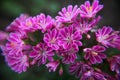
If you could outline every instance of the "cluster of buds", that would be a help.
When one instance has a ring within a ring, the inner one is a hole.
[[[7,37],[7,42],[3,45],[1,46],[3,53],[1,53],[5,56],[5,60],[10,68],[16,72],[20,73],[25,72],[26,72],[28,68],[35,65],[36,63],[38,66],[45,65],[49,70],[49,72],[53,71],[54,72],[58,70],[59,74],[62,75],[64,71],[62,67],[63,67],[63,63],[65,65],[69,65],[69,72],[74,75],[81,80],[119,80],[120,78],[120,55],[116,55],[119,54],[120,52],[120,32],[118,31],[113,30],[112,27],[108,26],[104,26],[100,28],[98,26],[99,21],[101,20],[101,16],[97,15],[96,15],[103,7],[103,5],[100,5],[98,0],[94,0],[92,4],[88,1],[87,1],[79,7],[77,5],[73,6],[69,4],[67,8],[66,7],[62,8],[62,10],[58,12],[58,16],[54,18],[48,15],[41,13],[38,15],[33,17],[26,14],[22,14],[17,18],[8,26],[7,26],[6,30],[8,34]],[[109,55],[112,53],[107,53],[108,49],[109,50],[113,48],[119,51],[115,53],[115,55]],[[105,71],[103,67],[107,67],[109,70],[109,72]],[[111,75],[112,72],[114,72],[114,75]],[[110,64],[108,65],[105,64]]]

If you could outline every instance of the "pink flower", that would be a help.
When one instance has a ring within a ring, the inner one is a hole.
[[[24,14],[22,14],[12,22],[6,29],[8,31],[17,31],[21,30],[20,26],[22,21],[23,23],[28,17],[28,15]]]
[[[81,62],[76,62],[71,65],[70,64],[69,72],[73,74],[76,74],[74,75],[78,78],[80,78],[80,80],[92,80],[90,79],[97,80],[102,80],[106,79],[103,74],[96,71],[91,67],[87,64],[84,64],[86,63],[79,61]]]
[[[53,58],[52,58],[54,54],[52,51],[52,49],[48,47],[45,43],[41,43],[37,44],[34,48],[33,46],[33,51],[31,52],[29,56],[34,59],[33,60],[31,63],[32,64],[36,64],[34,63],[38,62],[38,65],[45,64],[47,59],[50,61],[53,61]]]
[[[38,30],[37,19],[36,17],[31,17],[27,18],[24,22],[23,20],[20,25],[20,29],[27,32],[35,32],[33,31]]]
[[[48,44],[47,45],[53,49],[54,50],[58,50],[59,49],[58,40],[58,32],[59,34],[58,30],[54,29],[50,31],[47,31],[49,32],[45,34],[44,37],[44,42]]]
[[[116,37],[112,39],[111,44],[115,46],[115,48],[119,49],[120,51],[120,44],[119,46],[120,40],[120,35],[115,34],[118,35]]]
[[[84,58],[87,60],[88,60],[93,64],[98,63],[102,63],[102,59],[105,59],[106,57],[107,56],[103,53],[105,50],[105,48],[101,46],[97,45],[96,45],[91,48],[85,48],[84,50],[85,54]]]
[[[56,17],[57,21],[56,19],[57,22],[68,23],[72,23],[74,19],[78,16],[79,12],[79,9],[77,5],[74,6],[74,7],[71,5],[69,5],[66,10],[65,6],[64,8],[61,9],[63,10],[58,13],[59,15],[60,16],[56,16]]]
[[[10,34],[7,40],[9,41],[6,43],[6,46],[2,46],[3,54],[5,57],[6,61],[8,64],[12,69],[13,70],[16,72],[21,73],[21,72],[25,72],[29,66],[28,60],[29,58],[28,59],[27,55],[29,52],[31,48],[31,45],[26,45],[22,39],[23,37],[24,39],[23,35],[22,35],[18,32],[14,32],[16,33],[10,33]]]
[[[67,64],[74,63],[74,62],[77,58],[77,54],[76,54],[79,50],[77,45],[71,45],[73,46],[68,49],[65,49],[61,48],[58,52],[59,55],[62,56],[63,59],[62,60],[63,63]]]
[[[84,73],[90,70],[92,70],[92,68],[88,65],[81,61],[80,62],[76,62],[70,65],[69,70],[70,73],[75,74],[75,75],[77,78],[81,77]]]
[[[53,27],[54,23],[54,19],[52,19],[52,17],[48,15],[46,17],[45,14],[41,13],[41,14],[37,16],[37,19],[38,23],[37,24],[39,25],[39,29],[43,29],[42,30],[43,33],[49,30]]]
[[[61,29],[59,33],[60,33],[59,36],[59,38],[58,45],[62,46],[64,49],[68,49],[69,48],[73,45],[82,46],[82,43],[78,40],[82,39],[82,36],[78,33],[80,32],[75,31],[73,27],[74,26],[68,26],[70,27],[66,27],[62,29]]]
[[[19,55],[5,56],[6,61],[13,71],[14,70],[16,72],[21,73],[26,71],[29,66],[28,58],[29,59],[27,56],[28,55],[24,55],[26,54],[20,52]]]
[[[55,72],[60,63],[58,62],[60,61],[53,61],[48,63],[47,62],[46,67],[49,68],[49,72],[53,71],[54,72]]]
[[[86,33],[92,29],[92,27],[90,23],[87,22],[89,21],[83,20],[81,17],[81,20],[76,20],[74,25],[76,30],[81,34],[88,34]]]
[[[79,50],[78,46],[76,45],[72,45],[69,49],[65,49],[62,47],[60,47],[60,49],[56,51],[57,55],[60,55],[58,56],[62,58],[62,62],[66,64],[74,63],[74,62],[77,58],[77,54],[76,54]]]
[[[99,1],[98,0],[94,0],[94,1],[91,6],[89,1],[84,2],[86,3],[85,4],[80,6],[80,15],[81,17],[90,18],[95,17],[97,12],[99,12],[103,7],[103,5],[99,5]]]
[[[97,25],[101,18],[100,16],[99,16],[95,18],[90,21],[83,18],[79,18],[81,19],[75,21],[73,25],[74,25],[75,29],[79,32],[81,33],[79,34],[87,34],[90,30],[91,32],[93,28],[94,30],[94,26]]]
[[[114,30],[110,27],[107,27],[105,26],[101,29],[97,29],[99,30],[95,33],[97,41],[106,47],[110,47],[108,46],[113,47],[115,48],[116,46],[117,48],[120,41],[120,39],[118,33],[119,32],[113,31]]]
[[[111,71],[114,71],[118,74],[120,74],[120,55],[116,55],[114,56],[109,59],[108,60],[110,64],[110,67]]]
[[[93,70],[89,70],[85,72],[80,79],[81,80],[106,80],[106,79],[103,74],[100,73]]]
[[[25,45],[26,44],[22,41],[21,36],[19,33],[10,33],[9,38],[8,36],[8,41],[10,42],[6,43],[6,49],[9,51],[8,55],[13,55],[14,54],[18,55],[20,51],[21,53]]]

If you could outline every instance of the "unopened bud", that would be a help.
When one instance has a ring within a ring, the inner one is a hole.
[[[62,76],[63,72],[63,68],[61,66],[59,70],[59,75]]]
[[[91,37],[88,33],[86,36],[89,40]]]

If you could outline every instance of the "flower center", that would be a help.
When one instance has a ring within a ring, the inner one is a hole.
[[[70,12],[66,12],[65,16],[66,16],[68,20],[71,20],[71,13]]]
[[[56,41],[56,39],[54,38],[49,42],[52,44],[54,44]]]
[[[15,45],[12,41],[10,44],[13,48]]]
[[[68,32],[67,35],[68,35],[66,41],[67,39],[68,43],[72,43],[71,42],[73,39],[73,33],[71,36]]]
[[[29,21],[26,23],[27,27],[31,26],[33,24]]]
[[[92,52],[93,56],[97,56],[99,54],[97,52],[93,51]]]
[[[105,36],[100,36],[98,39],[99,42],[103,42],[105,40],[110,36],[108,35],[103,35]]]
[[[66,38],[68,39],[68,43],[71,43],[71,37]]]
[[[93,10],[92,6],[88,7],[87,6],[87,11],[90,12],[92,12],[92,8]]]
[[[45,54],[46,56],[46,52],[44,48],[40,53],[42,52],[43,57]]]
[[[89,70],[86,75],[91,76],[91,72]]]

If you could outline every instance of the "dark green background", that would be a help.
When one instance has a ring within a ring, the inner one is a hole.
[[[5,27],[11,23],[14,19],[22,13],[26,13],[32,16],[34,16],[41,13],[41,12],[47,14],[52,15],[50,16],[55,17],[57,14],[59,10],[61,10],[62,7],[65,7],[71,4],[74,5],[76,4],[80,6],[85,0],[0,0],[0,30],[5,30]],[[64,72],[62,76],[59,76],[57,72],[55,73],[49,73],[46,67],[41,66],[39,67],[36,66],[29,68],[27,72],[20,74],[16,73],[10,69],[7,65],[4,60],[4,58],[0,53],[0,80],[78,80],[74,78],[76,77],[70,75],[67,70],[67,67],[64,67]],[[100,3],[103,4],[104,4],[104,9],[99,13],[102,17],[103,19],[101,20],[99,25],[101,26],[104,25],[109,25],[113,27],[114,29],[119,30],[120,30],[120,8],[119,0],[100,0]]]

